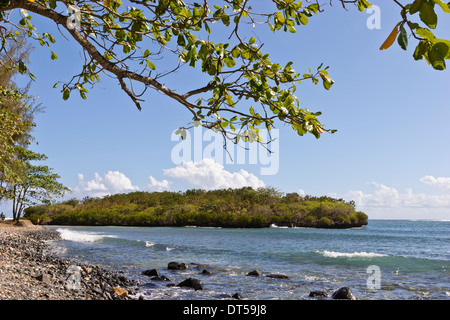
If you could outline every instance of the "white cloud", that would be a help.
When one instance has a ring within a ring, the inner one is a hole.
[[[237,172],[230,172],[224,169],[223,165],[218,163],[211,159],[204,159],[197,162],[184,162],[176,167],[168,169],[164,169],[164,174],[170,177],[183,180],[191,184],[196,187],[208,190],[226,188],[239,188],[247,186],[255,188],[265,187],[264,182],[252,174],[242,169]]]
[[[85,181],[83,174],[78,174],[78,185],[75,189],[74,187],[72,196],[74,195],[78,197],[90,196],[91,197],[102,197],[110,194],[131,192],[139,190],[138,186],[134,186],[129,178],[124,174],[118,171],[109,171],[102,177],[97,173],[94,174],[94,180]]]
[[[410,188],[400,191],[396,188],[377,183],[370,183],[376,189],[370,192],[365,192],[361,190],[354,190],[350,191],[343,197],[347,200],[354,200],[358,209],[363,211],[373,218],[398,218],[411,219],[415,218],[426,219],[450,219],[450,192],[444,192],[440,194],[424,193],[416,193]],[[447,184],[449,178],[435,178],[431,176],[425,176],[419,180],[426,184],[437,187],[445,191],[449,190]]]
[[[156,191],[158,192],[170,190],[170,185],[172,183],[167,180],[164,180],[160,181],[156,180],[153,176],[149,176],[150,182],[148,185],[149,192],[150,191]]]
[[[450,178],[446,177],[440,177],[436,178],[428,175],[424,177],[419,180],[424,183],[444,190],[445,191],[450,191]]]
[[[383,184],[373,183],[371,184],[377,189],[371,193],[366,193],[360,190],[354,191],[356,190],[349,191],[345,198],[354,200],[358,206],[363,208],[372,207],[388,207],[392,208],[399,207],[417,207],[415,208],[443,207],[450,206],[450,194],[435,195],[431,195],[423,193],[414,193],[412,189],[406,189],[406,191],[402,193],[393,187],[389,187]]]

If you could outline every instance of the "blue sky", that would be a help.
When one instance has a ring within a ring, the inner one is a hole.
[[[303,107],[322,112],[321,121],[328,128],[339,130],[335,135],[325,134],[317,141],[312,135],[300,137],[287,127],[280,127],[278,156],[279,166],[277,174],[261,175],[261,169],[268,166],[260,163],[228,164],[211,159],[181,164],[174,163],[171,154],[178,141],[171,141],[172,132],[190,121],[191,116],[181,105],[154,91],[148,90],[140,113],[115,81],[106,77],[89,92],[86,102],[74,92],[68,101],[63,101],[59,89],[51,88],[57,80],[66,81],[81,70],[81,49],[61,36],[54,25],[33,16],[33,22],[40,28],[48,28],[58,41],[52,48],[60,57],[52,62],[48,49],[37,46],[31,57],[31,71],[38,77],[30,90],[46,108],[46,112],[37,116],[34,134],[39,144],[31,146],[33,150],[46,154],[49,158],[46,163],[61,175],[61,181],[74,191],[69,197],[100,196],[110,193],[135,191],[185,190],[191,188],[239,187],[243,185],[273,187],[283,192],[296,192],[314,195],[328,195],[357,201],[357,208],[365,212],[373,219],[450,219],[450,103],[448,98],[449,70],[435,71],[423,61],[415,61],[412,57],[416,42],[412,38],[406,53],[396,44],[384,52],[378,49],[400,18],[398,6],[387,1],[372,1],[381,7],[381,29],[368,29],[365,22],[371,16],[352,7],[348,12],[338,5],[325,7],[325,12],[311,18],[307,26],[298,27],[296,34],[270,33],[257,26],[255,31],[273,61],[284,63],[293,60],[296,71],[303,73],[323,63],[330,66],[329,72],[335,83],[330,92],[305,80],[296,93]],[[182,92],[199,86],[200,76],[187,66],[165,80],[169,87],[175,87]],[[450,18],[439,16],[437,37],[450,39]],[[8,203],[3,203],[0,208],[8,214]],[[202,151],[210,142],[204,142]]]

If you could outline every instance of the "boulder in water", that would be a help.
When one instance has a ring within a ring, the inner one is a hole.
[[[266,275],[266,277],[278,279],[289,279],[290,277],[286,275],[282,274],[270,274]]]
[[[174,262],[175,261],[168,263],[168,269],[171,270],[184,270],[188,269],[188,265],[186,263],[182,263]]]
[[[352,300],[356,300],[356,298],[352,293],[349,287],[342,287],[333,293],[332,298],[333,299],[341,299]]]
[[[246,275],[249,276],[262,276],[262,272],[258,270],[254,270],[250,272]]]
[[[193,278],[189,278],[185,280],[178,284],[176,285],[179,287],[188,287],[192,288],[196,290],[203,290],[203,285],[201,281],[197,279]]]
[[[157,270],[155,269],[149,269],[151,270],[146,270],[142,272],[143,275],[155,277],[153,276],[159,276],[159,274]]]

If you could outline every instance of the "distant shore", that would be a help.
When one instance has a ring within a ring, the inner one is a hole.
[[[0,222],[0,300],[109,300],[128,299],[136,283],[127,279],[117,271],[108,270],[97,265],[89,265],[69,260],[64,260],[49,254],[47,240],[61,240],[58,232],[39,226],[33,225],[29,220],[21,220],[18,225],[8,221]]]
[[[55,225],[90,226],[130,226],[151,227],[155,226],[176,227],[190,226],[232,228],[264,228],[269,227],[273,224],[281,227],[301,227],[339,229],[360,227],[367,224],[368,216],[364,213],[356,210],[354,202],[324,196],[320,197],[302,196],[295,193],[283,194],[273,189],[267,188],[263,189],[241,188],[206,191],[202,190],[188,190],[184,192],[135,192],[124,194],[117,194],[100,198],[86,198],[82,200],[72,199],[57,204],[36,206],[26,208],[24,217],[33,222],[39,221],[44,224]]]

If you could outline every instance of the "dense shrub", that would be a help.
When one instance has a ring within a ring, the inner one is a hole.
[[[367,215],[362,212],[355,212],[354,203],[328,197],[321,197],[301,196],[295,193],[291,193],[284,195],[274,189],[264,188],[255,190],[249,187],[238,189],[225,189],[209,191],[201,190],[188,190],[184,192],[136,192],[125,194],[118,194],[96,199],[92,198],[85,198],[81,200],[72,199],[58,204],[30,207],[25,210],[25,217],[34,222],[39,218],[42,222],[50,224],[73,225],[116,225],[139,226],[181,226],[185,225],[235,227],[267,227],[273,224],[281,226],[299,226],[332,228],[358,226],[367,224]]]

